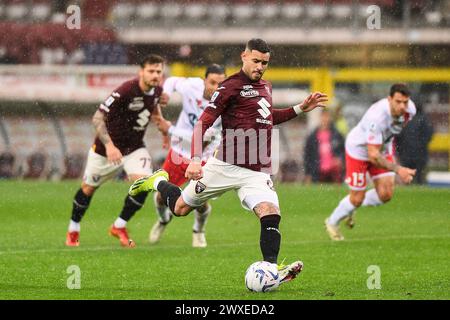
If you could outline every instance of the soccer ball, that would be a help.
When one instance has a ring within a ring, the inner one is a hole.
[[[245,282],[246,286],[250,291],[259,292],[266,292],[274,290],[279,287],[280,281],[278,273],[277,265],[266,261],[259,261],[250,265],[247,270],[245,276]]]

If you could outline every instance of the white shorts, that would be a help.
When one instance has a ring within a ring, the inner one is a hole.
[[[191,180],[182,193],[182,197],[185,203],[192,207],[199,207],[208,200],[217,197],[230,190],[236,191],[243,207],[247,210],[253,210],[256,205],[262,202],[269,202],[279,207],[278,197],[273,187],[273,183],[269,174],[252,170],[227,163],[212,157],[208,159],[203,169],[203,176],[199,181]]]
[[[89,150],[86,168],[84,174],[83,181],[88,185],[95,187],[99,186],[109,179],[113,177],[123,168],[127,175],[140,175],[144,176],[152,174],[152,167],[151,158],[146,148],[140,148],[127,155],[122,158],[122,163],[119,165],[113,165],[108,162],[107,158],[98,154],[91,149]]]

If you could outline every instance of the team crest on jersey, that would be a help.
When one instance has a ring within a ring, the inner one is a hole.
[[[129,104],[128,108],[133,111],[137,111],[142,109],[144,108],[144,104],[143,97],[135,97],[131,103]]]
[[[197,195],[198,194],[202,192],[206,189],[206,184],[205,186],[202,182],[198,181],[195,187],[195,191]]]

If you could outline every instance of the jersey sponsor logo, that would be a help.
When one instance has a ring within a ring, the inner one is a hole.
[[[257,118],[256,121],[258,123],[270,125],[272,125],[272,121],[264,119],[261,119]]]
[[[210,101],[213,102],[216,100],[219,94],[220,93],[216,91],[212,96]]]
[[[138,111],[144,108],[144,104],[143,97],[135,97],[131,103],[129,104],[128,109],[134,111]]]
[[[112,96],[110,96],[104,103],[105,106],[107,107],[111,106],[111,105],[115,100],[116,99]]]
[[[246,98],[255,97],[259,96],[259,92],[256,90],[244,90],[240,91],[240,93],[241,96]]]
[[[258,109],[258,111],[264,119],[265,119],[270,116],[271,113],[270,110],[271,105],[270,104],[265,98],[262,98],[262,99],[258,101],[258,104],[261,108],[262,109]]]
[[[197,195],[198,194],[202,192],[206,189],[206,184],[205,186],[202,182],[198,181],[195,187],[195,191]]]

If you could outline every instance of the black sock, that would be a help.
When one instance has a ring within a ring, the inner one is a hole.
[[[275,214],[265,216],[260,219],[261,227],[260,242],[260,246],[263,256],[264,261],[267,261],[271,263],[277,263],[278,254],[280,249],[281,235],[278,229],[281,217],[282,216]]]
[[[77,192],[74,198],[73,203],[72,215],[71,220],[78,223],[80,222],[84,214],[88,208],[91,200],[92,196],[88,196],[84,194],[81,188],[77,191]]]
[[[160,193],[162,198],[164,202],[170,209],[174,215],[177,215],[173,212],[175,211],[175,206],[176,202],[181,195],[181,189],[177,186],[167,181],[160,181],[157,188]]]
[[[134,196],[127,195],[125,199],[124,205],[121,213],[120,216],[123,220],[128,221],[134,216],[135,212],[139,210],[144,204],[146,198],[148,194],[148,192],[144,192]]]

